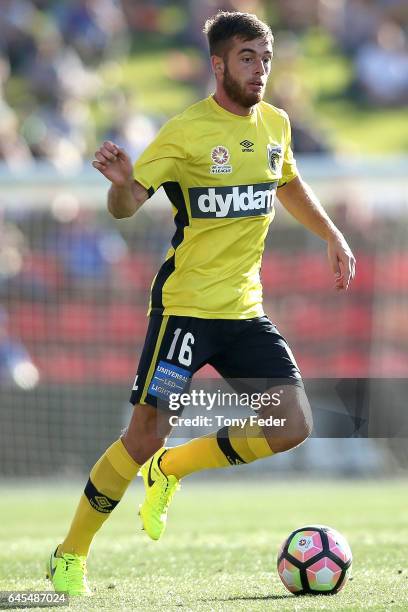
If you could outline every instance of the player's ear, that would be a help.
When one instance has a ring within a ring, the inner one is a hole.
[[[216,55],[212,55],[214,56],[211,56],[211,61],[212,69],[215,75],[222,75],[224,72],[224,62],[222,57]]]

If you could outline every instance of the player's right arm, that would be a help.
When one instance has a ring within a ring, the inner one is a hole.
[[[110,141],[105,141],[101,147],[95,153],[95,159],[92,163],[93,167],[100,171],[111,183],[108,195],[108,210],[114,217],[119,219],[132,216],[142,205],[149,197],[148,191],[137,181],[133,177],[133,169],[131,160],[125,151]]]

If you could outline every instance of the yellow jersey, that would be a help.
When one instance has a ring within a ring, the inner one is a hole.
[[[153,142],[145,150],[134,165],[134,178],[146,188],[150,196],[162,185],[172,205],[176,230],[164,262],[152,283],[149,312],[192,317],[224,319],[246,319],[263,316],[260,270],[265,238],[274,214],[274,200],[277,187],[287,183],[297,175],[296,164],[290,147],[291,137],[290,124],[286,113],[263,101],[257,104],[249,116],[241,116],[231,113],[222,107],[211,96],[190,107],[164,125]]]

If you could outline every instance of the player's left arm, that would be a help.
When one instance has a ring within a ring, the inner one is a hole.
[[[322,206],[313,190],[299,176],[296,177],[278,189],[278,197],[281,203],[291,215],[305,227],[327,242],[328,248],[328,257],[331,268],[335,276],[335,289],[340,290],[348,289],[349,285],[355,274],[355,258],[346,240],[343,235],[330,218]]]

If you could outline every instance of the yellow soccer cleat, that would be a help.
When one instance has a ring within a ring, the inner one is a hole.
[[[143,478],[146,492],[146,496],[144,501],[139,508],[139,514],[141,518],[143,528],[152,540],[159,540],[165,529],[166,525],[168,507],[175,493],[180,487],[180,481],[173,475],[166,476],[162,471],[160,467],[161,459],[167,449],[160,448],[142,467],[140,473]]]
[[[46,578],[52,582],[56,592],[61,592],[76,596],[92,596],[93,594],[89,586],[86,575],[87,574],[86,565],[86,557],[74,554],[64,553],[58,557],[56,556],[57,550],[51,554],[47,563],[46,574]]]

